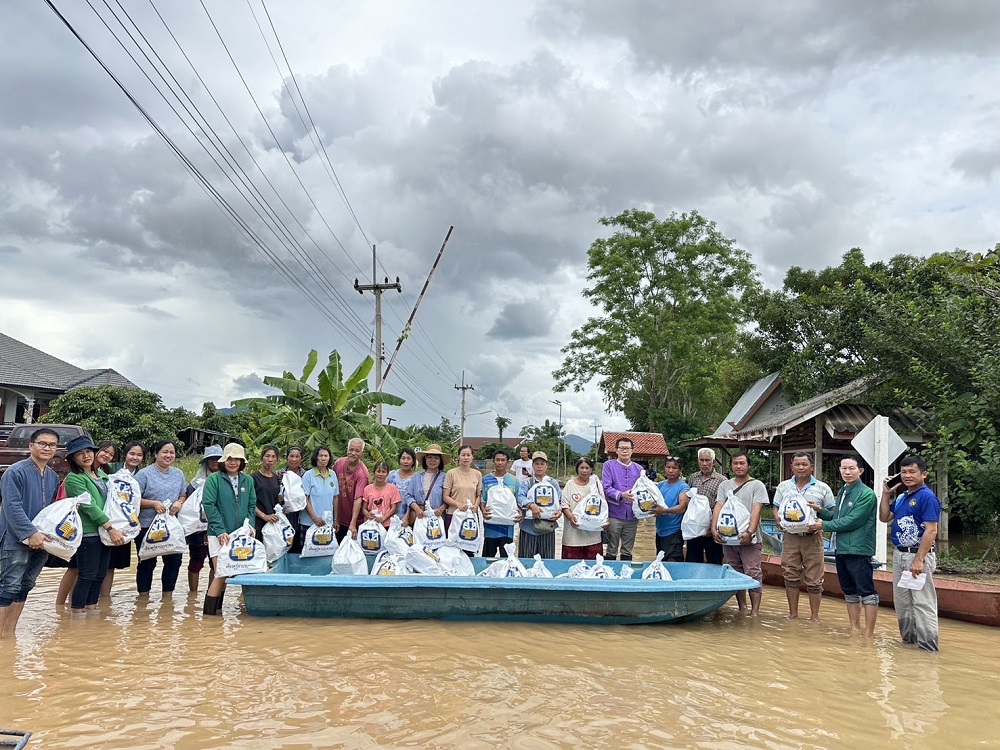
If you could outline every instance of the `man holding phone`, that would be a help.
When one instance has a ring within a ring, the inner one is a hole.
[[[519,447],[519,458],[512,463],[510,469],[518,483],[533,476],[533,471],[532,462],[530,458],[531,453],[530,446],[523,442]]]
[[[933,581],[933,573],[936,567],[936,556],[934,550],[941,510],[940,501],[925,483],[928,474],[926,460],[918,456],[906,456],[900,463],[899,485],[894,487],[893,478],[887,479],[883,488],[878,515],[883,522],[892,522],[893,565],[894,605],[903,643],[916,643],[922,650],[939,651],[939,630],[936,592]],[[919,588],[899,585],[904,572],[911,574]],[[921,574],[925,576],[923,584],[919,583]]]

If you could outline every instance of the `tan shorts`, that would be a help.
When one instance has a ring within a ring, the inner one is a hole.
[[[737,571],[742,573],[757,581],[762,583],[761,553],[761,544],[752,544],[750,545],[723,545],[723,561]]]
[[[786,588],[799,588],[804,581],[808,593],[822,593],[824,578],[824,561],[823,538],[821,534],[798,534],[784,533],[782,540],[781,564]]]

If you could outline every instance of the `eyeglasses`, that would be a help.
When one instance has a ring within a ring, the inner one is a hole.
[[[58,447],[58,443],[43,442],[39,441],[35,441],[34,444],[40,448],[44,450],[53,450]]]

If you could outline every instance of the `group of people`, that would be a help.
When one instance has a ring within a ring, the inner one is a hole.
[[[517,536],[518,556],[556,558],[556,532],[562,520],[561,558],[631,560],[639,521],[633,510],[633,488],[645,471],[632,460],[633,442],[625,436],[617,441],[615,458],[605,462],[599,478],[593,461],[581,457],[565,487],[549,475],[548,455],[522,445],[515,462],[504,447],[493,452],[492,471],[484,475],[473,466],[473,448],[461,445],[456,467],[445,469],[453,458],[435,443],[423,450],[401,449],[396,469],[379,460],[370,473],[363,459],[366,445],[359,437],[349,441],[345,457],[334,460],[329,447],[315,448],[306,469],[304,449],[293,445],[285,451],[283,469],[278,447],[264,447],[257,472],[247,475],[245,449],[237,443],[207,448],[190,485],[176,466],[177,444],[166,440],[153,447],[149,466],[144,446],[132,443],[123,450],[123,469],[133,473],[141,494],[137,550],[157,513],[179,513],[187,497],[200,487],[208,530],[187,536],[189,591],[196,592],[207,561],[210,575],[203,611],[210,616],[221,611],[226,579],[214,576],[215,560],[232,533],[249,521],[258,537],[267,523],[277,521],[284,477],[289,471],[299,477],[306,500],[304,511],[285,513],[296,532],[291,551],[298,551],[309,526],[333,525],[339,542],[371,519],[388,527],[395,516],[407,527],[426,514],[442,516],[446,531],[456,510],[472,509],[483,514],[484,557],[494,557]],[[861,482],[862,464],[856,456],[844,456],[839,467],[843,484],[836,497],[829,486],[815,478],[812,454],[803,451],[792,458],[792,477],[775,488],[774,509],[793,496],[815,511],[816,521],[804,531],[783,530],[781,558],[790,618],[797,618],[800,586],[806,585],[812,620],[818,619],[823,587],[823,531],[836,533],[836,563],[852,629],[860,632],[862,607],[868,636],[874,632],[878,603],[870,563],[875,550],[875,514],[893,525],[895,603],[902,639],[928,650],[938,649],[937,609],[933,583],[934,547],[941,504],[926,485],[927,466],[919,456],[902,459],[899,481],[887,482],[878,505],[873,491]],[[96,610],[100,595],[109,591],[115,570],[131,567],[131,550],[104,513],[109,468],[118,456],[113,443],[96,444],[84,435],[67,444],[68,475],[63,483],[48,465],[58,445],[57,433],[42,426],[30,436],[30,457],[13,465],[3,476],[0,521],[0,637],[13,632],[27,596],[48,559],[44,536],[30,520],[57,497],[90,494],[91,504],[79,506],[84,540],[63,577],[59,597],[71,599],[71,615],[79,617]],[[764,483],[751,477],[749,457],[742,452],[731,456],[731,479],[717,472],[715,452],[705,447],[698,452],[698,470],[685,480],[681,459],[667,458],[658,488],[664,502],[655,508],[656,547],[666,560],[729,565],[761,582],[761,510],[772,502]],[[721,510],[731,497],[744,504],[751,520],[735,544],[724,544],[717,528]],[[714,517],[706,535],[684,540],[680,525],[694,495],[708,497]],[[594,493],[607,501],[608,521],[600,532],[579,528],[580,504]],[[505,487],[517,498],[515,518],[494,519],[490,506],[491,488]],[[162,556],[161,584],[164,595],[173,592],[182,564],[182,553]],[[150,592],[157,562],[155,557],[137,563],[136,586],[140,596]],[[737,594],[739,612],[757,615],[761,600],[761,589]],[[918,589],[898,586],[903,570],[924,582]],[[111,545],[100,541],[98,527],[107,529]]]

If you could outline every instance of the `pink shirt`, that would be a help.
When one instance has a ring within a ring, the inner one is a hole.
[[[337,517],[341,525],[347,526],[350,522],[354,509],[355,500],[364,496],[364,489],[370,483],[368,468],[361,460],[356,469],[349,473],[347,467],[348,458],[344,457],[337,460],[334,465],[334,470],[337,476],[339,485],[339,495],[337,501]]]
[[[367,485],[363,491],[365,506],[370,513],[377,513],[383,517],[384,526],[388,528],[392,516],[401,499],[398,490],[394,485],[387,482],[380,490],[373,484]]]

